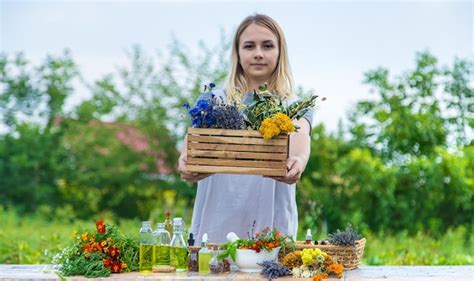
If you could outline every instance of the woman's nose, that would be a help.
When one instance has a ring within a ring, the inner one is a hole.
[[[259,59],[263,58],[263,54],[261,49],[262,48],[259,47],[255,48],[254,55],[254,57],[255,59]]]

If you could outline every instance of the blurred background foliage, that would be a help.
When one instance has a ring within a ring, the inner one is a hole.
[[[196,187],[181,180],[176,170],[178,154],[188,122],[183,103],[196,101],[205,83],[212,81],[222,86],[228,69],[228,44],[213,46],[200,45],[199,56],[193,56],[185,45],[173,37],[166,55],[150,56],[136,45],[127,52],[129,63],[93,82],[84,80],[69,50],[58,56],[47,56],[40,65],[32,65],[23,54],[0,54],[0,120],[8,130],[0,136],[0,263],[46,263],[51,261],[53,253],[66,243],[73,228],[90,224],[98,217],[104,217],[122,227],[125,232],[136,235],[140,220],[162,221],[166,209],[190,222]],[[312,130],[310,160],[297,189],[300,223],[299,237],[303,237],[304,229],[311,228],[317,240],[351,222],[369,239],[364,263],[371,264],[473,264],[473,235],[474,145],[472,135],[474,122],[473,61],[456,57],[450,66],[440,66],[435,56],[426,50],[415,54],[414,64],[398,75],[390,74],[389,70],[379,67],[364,73],[364,83],[370,88],[372,99],[359,101],[340,124],[337,132],[328,132],[318,120]],[[73,106],[66,106],[68,98],[77,93],[88,98]],[[299,87],[298,94],[305,94],[310,90]],[[230,42],[222,32],[222,42]]]

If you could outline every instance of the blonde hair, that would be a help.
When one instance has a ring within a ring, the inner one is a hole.
[[[286,99],[291,98],[293,89],[293,80],[289,63],[287,46],[283,31],[282,30],[275,20],[268,16],[260,14],[257,14],[246,17],[239,26],[235,34],[233,41],[231,55],[231,68],[227,80],[227,84],[226,88],[227,96],[230,101],[241,101],[244,94],[255,89],[249,89],[244,74],[240,61],[238,50],[240,37],[243,32],[250,24],[254,23],[266,28],[270,31],[277,37],[279,49],[279,56],[276,68],[272,74],[268,83],[268,90],[273,93],[281,96]]]

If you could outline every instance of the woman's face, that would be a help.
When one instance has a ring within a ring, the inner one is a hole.
[[[240,60],[239,62],[247,78],[257,82],[267,82],[276,68],[279,56],[279,48],[277,38],[270,30],[262,26],[252,23],[244,30],[239,39],[239,47],[238,52]]]

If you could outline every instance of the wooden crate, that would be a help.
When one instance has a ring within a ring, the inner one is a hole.
[[[209,129],[201,128],[189,128],[187,136],[187,147],[188,151],[187,160],[187,168],[189,172],[204,173],[217,173],[246,174],[272,176],[285,176],[287,172],[286,168],[289,150],[289,135],[283,135],[271,140],[265,140],[259,131],[246,130]]]

